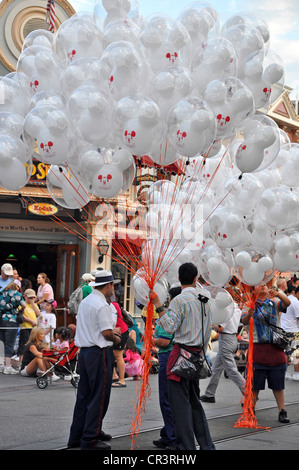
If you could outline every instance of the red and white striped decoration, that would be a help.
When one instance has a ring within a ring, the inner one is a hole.
[[[48,0],[47,9],[47,17],[49,17],[49,31],[53,32],[54,34],[55,22],[55,4],[54,0]]]

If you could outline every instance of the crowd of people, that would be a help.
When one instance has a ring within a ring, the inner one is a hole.
[[[37,288],[36,292],[32,287],[32,281],[20,277],[17,270],[9,263],[4,263],[1,268],[0,281],[0,340],[4,345],[4,355],[0,364],[0,371],[7,375],[11,375],[21,373],[22,376],[30,376],[35,377],[46,372],[49,367],[49,363],[43,356],[42,351],[53,348],[60,349],[59,345],[61,330],[57,328],[56,313],[57,302],[54,298],[54,292],[46,273],[39,273],[36,280]],[[64,347],[68,347],[68,339],[73,336],[72,325],[64,331]],[[59,376],[51,372],[51,381],[59,380]],[[16,359],[13,364],[12,358]]]
[[[215,403],[216,392],[222,372],[239,388],[241,397],[245,389],[245,377],[238,368],[240,361],[246,362],[249,343],[248,324],[253,320],[253,401],[257,401],[260,391],[265,389],[266,383],[273,392],[278,408],[278,420],[283,423],[289,422],[284,400],[285,378],[299,379],[299,356],[295,347],[289,355],[273,344],[273,326],[280,326],[289,333],[299,333],[299,279],[295,276],[289,279],[281,276],[275,279],[272,286],[257,286],[251,290],[256,303],[249,306],[242,299],[242,294],[234,298],[233,314],[220,324],[214,324],[209,307],[203,313],[203,305],[197,295],[198,279],[197,268],[190,262],[180,266],[178,274],[179,282],[169,290],[170,304],[165,308],[155,292],[150,292],[150,298],[154,306],[152,352],[158,365],[159,403],[164,423],[159,438],[152,442],[156,447],[171,450],[195,450],[198,444],[201,449],[215,449],[210,433],[202,402]],[[102,426],[109,404],[111,389],[116,388],[126,388],[126,377],[138,378],[142,376],[144,367],[141,351],[137,344],[136,329],[130,327],[115,296],[114,286],[117,282],[110,271],[96,271],[82,275],[83,294],[76,317],[76,326],[57,328],[55,310],[57,306],[50,282],[45,273],[38,273],[36,292],[29,280],[19,278],[16,270],[6,262],[1,268],[0,283],[0,339],[4,344],[4,362],[0,366],[0,371],[6,374],[18,374],[27,377],[43,375],[49,368],[48,359],[41,353],[45,349],[67,350],[72,337],[80,351],[78,363],[80,378],[68,444],[69,448],[109,450],[111,436],[103,431]],[[199,381],[180,377],[173,371],[181,346],[189,352],[204,351],[211,365],[211,376],[204,393],[200,396]],[[13,353],[17,352],[20,368],[13,368],[12,363]],[[294,375],[287,374],[287,367],[294,360]],[[143,322],[147,321],[146,305],[142,311]],[[50,380],[59,380],[56,374],[52,371]],[[16,339],[19,331],[18,347],[15,352]]]

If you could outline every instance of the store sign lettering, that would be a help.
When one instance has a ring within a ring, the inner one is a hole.
[[[45,203],[35,203],[28,206],[28,210],[32,213],[36,215],[40,215],[47,216],[57,213],[58,209],[57,207],[51,204]]]
[[[33,160],[32,163],[32,170],[30,179],[29,183],[32,182],[36,181],[45,182],[46,177],[50,167],[51,166],[45,163],[41,162],[37,160]]]

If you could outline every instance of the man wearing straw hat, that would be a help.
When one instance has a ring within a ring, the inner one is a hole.
[[[68,448],[80,447],[85,450],[110,450],[110,445],[104,440],[110,440],[112,437],[102,431],[102,424],[109,404],[112,380],[112,345],[120,342],[120,328],[115,328],[117,316],[115,308],[110,300],[113,290],[114,279],[111,271],[96,271],[95,280],[89,284],[94,289],[79,305],[75,338],[75,343],[80,349],[78,366],[80,378],[68,444]]]

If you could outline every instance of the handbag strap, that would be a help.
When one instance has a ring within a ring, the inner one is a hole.
[[[206,356],[204,348],[204,316],[206,316],[205,302],[204,302],[200,300],[201,304],[202,314],[201,313],[202,319],[202,351],[206,362],[210,371],[211,371],[211,368]]]
[[[265,316],[263,311],[259,305],[258,304],[256,308],[259,310],[263,317],[265,321],[270,327],[279,329],[280,328],[276,325],[270,322],[266,316]]]

